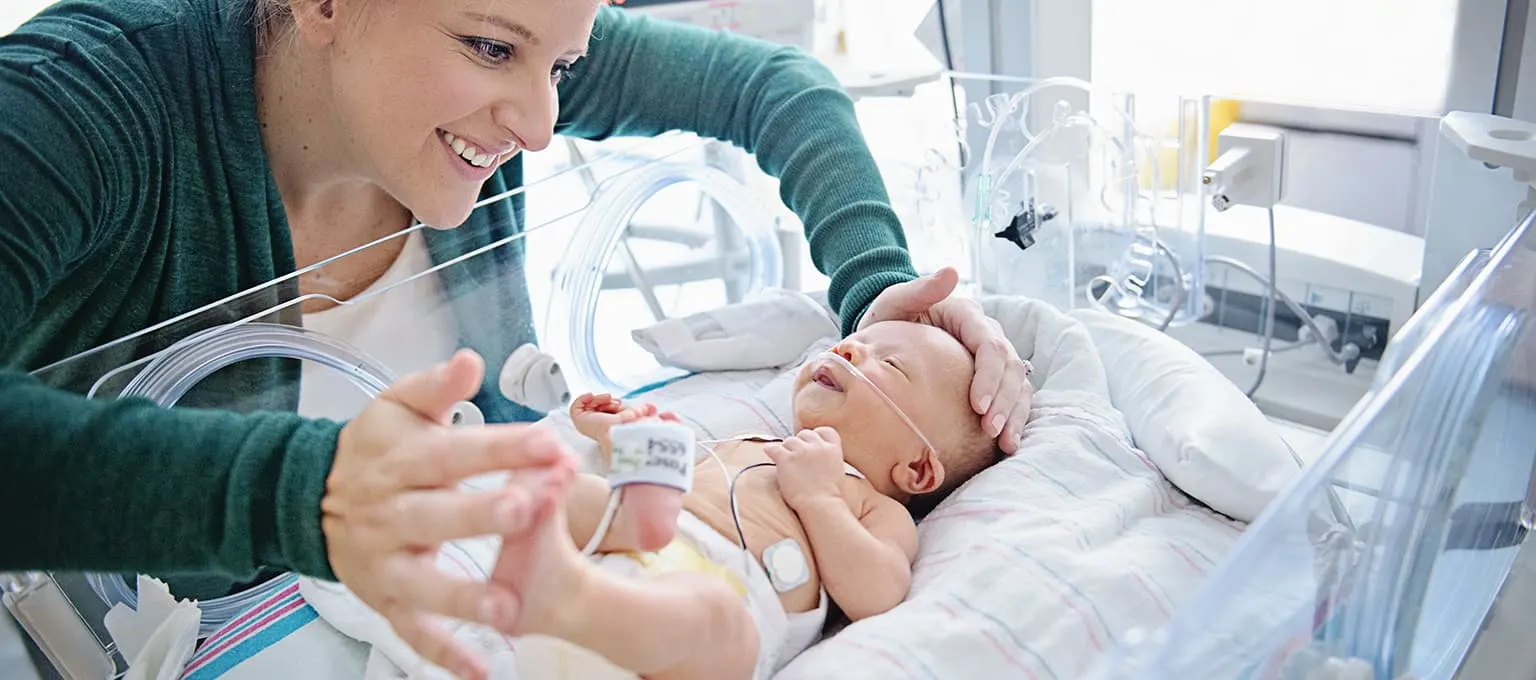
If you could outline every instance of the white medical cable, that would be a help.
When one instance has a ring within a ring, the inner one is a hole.
[[[623,494],[622,486],[611,491],[604,513],[588,542],[581,551],[583,556],[590,556],[595,553],[606,535],[614,518],[617,514]]]
[[[1354,343],[1346,343],[1338,350],[1334,350],[1330,344],[1324,341],[1328,336],[1306,310],[1283,291],[1276,288],[1274,296],[1287,306],[1312,332],[1325,353],[1333,363],[1342,364],[1358,358],[1361,349]],[[1207,264],[1219,264],[1231,267],[1249,276],[1263,285],[1268,286],[1268,280],[1250,266],[1239,260],[1223,256],[1210,256],[1204,259]]]
[[[1277,248],[1273,205],[1267,208],[1268,222],[1268,270],[1267,295],[1265,306],[1268,312],[1263,328],[1263,337],[1259,368],[1255,381],[1245,394],[1251,399],[1260,387],[1265,377],[1272,347],[1276,317],[1276,271]]]
[[[1309,347],[1318,342],[1317,338],[1308,338],[1308,339],[1296,342],[1280,347],[1272,349],[1269,354],[1278,354],[1285,353]],[[1230,356],[1244,355],[1251,351],[1251,349],[1226,350],[1222,350],[1200,353],[1200,356],[1207,357]]]

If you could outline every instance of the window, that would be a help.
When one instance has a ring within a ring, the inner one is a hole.
[[[1230,98],[1278,101],[1332,108],[1360,108],[1417,115],[1441,115],[1445,104],[1458,4],[1455,0],[1097,0],[1093,1],[1092,80],[1109,88],[1212,94]]]

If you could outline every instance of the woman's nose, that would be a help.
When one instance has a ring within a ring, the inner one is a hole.
[[[492,109],[494,123],[512,133],[524,150],[536,152],[546,149],[552,140],[555,124],[558,114],[558,98],[554,87],[546,80],[540,81],[536,79],[531,84],[520,88],[510,97]]]

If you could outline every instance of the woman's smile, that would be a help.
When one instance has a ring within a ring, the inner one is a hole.
[[[438,137],[444,148],[452,158],[448,161],[457,168],[459,173],[467,179],[482,182],[486,181],[499,166],[516,154],[520,150],[515,146],[504,152],[489,150],[476,143],[443,130],[438,130]]]

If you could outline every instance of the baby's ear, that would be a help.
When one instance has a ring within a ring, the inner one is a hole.
[[[894,481],[905,492],[911,495],[921,495],[934,492],[942,486],[946,472],[942,462],[932,450],[925,450],[924,454],[902,465],[897,469]]]

